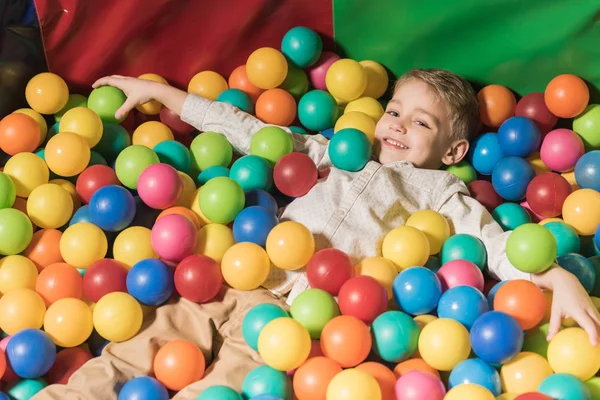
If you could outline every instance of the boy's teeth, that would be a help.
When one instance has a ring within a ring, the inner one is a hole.
[[[403,149],[407,149],[408,148],[399,142],[392,139],[386,139],[387,142],[391,144],[399,147]]]

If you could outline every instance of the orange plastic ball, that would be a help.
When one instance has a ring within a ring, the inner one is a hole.
[[[183,216],[189,219],[196,227],[196,229],[200,229],[203,226],[201,222],[194,212],[188,208],[180,206],[173,206],[175,207],[168,208],[164,210],[157,216],[156,221],[163,217],[167,215],[174,214],[178,214]]]
[[[394,369],[394,373],[398,378],[407,373],[413,371],[420,371],[430,373],[440,379],[440,375],[437,370],[430,366],[421,358],[411,358],[396,365]]]
[[[228,89],[227,81],[219,74],[213,71],[202,71],[193,76],[188,85],[188,92],[196,94],[211,100],[216,100],[220,93]]]
[[[192,383],[202,379],[205,371],[205,359],[201,350],[191,342],[183,340],[174,340],[162,346],[155,356],[153,364],[155,377],[169,389],[177,392]]]
[[[270,47],[264,47],[256,50],[248,57],[246,64],[246,72],[251,82],[256,86],[262,89],[269,89],[276,88],[284,82],[288,72],[288,65],[285,56],[279,51]]]
[[[24,252],[23,255],[30,259],[37,267],[39,272],[51,264],[60,263],[64,261],[60,253],[60,240],[62,236],[62,232],[56,229],[43,229],[34,233],[32,240]]]
[[[67,132],[63,132],[52,137],[48,142],[45,149],[45,159],[49,169],[59,176],[68,177],[74,176],[80,173],[86,168],[90,161],[91,153],[88,143],[83,137],[74,133]]]
[[[230,88],[234,88],[239,89],[243,91],[248,94],[255,104],[259,97],[264,91],[264,89],[261,89],[256,86],[250,81],[246,72],[246,65],[240,65],[232,71],[229,77],[228,83]]]
[[[482,122],[488,127],[497,128],[506,120],[514,115],[516,106],[516,100],[512,92],[504,86],[498,85],[488,85],[480,90],[477,96],[480,103],[480,117]]]
[[[39,144],[41,139],[41,133],[39,124],[31,117],[25,114],[19,113],[9,114],[0,121],[0,149],[10,156],[22,152],[33,152]]]
[[[39,275],[36,284],[36,292],[43,298],[46,307],[63,298],[73,298],[80,299],[83,295],[83,278],[75,267],[65,263],[55,263],[44,268]]]
[[[294,393],[299,400],[326,400],[327,387],[331,381],[338,373],[342,371],[342,367],[335,361],[323,356],[318,356],[307,360],[304,364],[297,369],[293,378],[293,383]]]
[[[174,136],[170,128],[166,125],[157,121],[149,121],[140,125],[134,132],[132,136],[132,145],[142,145],[152,149],[158,144],[164,141],[174,140]]]
[[[538,325],[544,317],[546,309],[546,299],[541,289],[532,282],[524,280],[513,280],[505,283],[497,292],[494,301],[494,310],[505,313],[514,317],[521,326],[523,330],[528,330]]]
[[[357,366],[356,369],[366,372],[376,380],[381,390],[382,400],[396,400],[395,390],[396,378],[393,372],[388,368],[382,364],[375,362],[366,362]]]
[[[577,116],[583,112],[588,105],[590,96],[589,89],[584,81],[580,78],[571,74],[563,74],[557,76],[550,81],[545,90],[544,95],[545,103],[551,113],[559,117],[564,118],[572,118]]]
[[[368,326],[356,317],[347,315],[343,315],[334,318],[327,323],[323,329],[320,338],[321,344],[321,348],[325,356],[339,363],[342,367],[347,368],[353,367],[363,362],[371,352],[372,340]]]
[[[265,91],[258,99],[256,103],[256,116],[265,123],[281,126],[287,126],[291,125],[296,117],[297,107],[294,97],[288,92],[282,89],[277,88]]]

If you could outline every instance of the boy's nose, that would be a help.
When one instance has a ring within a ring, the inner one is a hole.
[[[393,122],[395,123],[390,124],[390,130],[397,132],[403,135],[406,133],[406,129],[405,129],[403,124],[397,122]]]

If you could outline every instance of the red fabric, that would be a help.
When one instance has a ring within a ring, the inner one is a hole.
[[[260,47],[269,46],[280,49],[282,36],[292,27],[300,25],[309,27],[317,31],[323,39],[325,49],[332,49],[333,43],[332,37],[333,27],[331,0],[159,0],[94,1],[86,0],[35,0],[36,4],[49,70],[62,76],[71,87],[71,91],[86,94],[91,90],[90,85],[98,78],[108,74],[116,74],[138,76],[144,73],[156,73],[168,80],[170,84],[185,89],[192,76],[203,70],[214,70],[227,77],[235,67],[244,63],[252,51]]]

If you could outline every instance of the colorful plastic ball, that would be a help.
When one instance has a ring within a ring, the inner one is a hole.
[[[28,116],[34,119],[38,125],[40,129],[40,140],[39,144],[43,144],[46,140],[48,129],[48,125],[44,117],[39,113],[29,108],[20,108],[22,109],[15,110],[12,114],[23,114]]]
[[[581,248],[581,241],[575,230],[564,222],[557,221],[555,222],[549,222],[543,226],[550,231],[554,237],[557,244],[557,257],[565,255],[569,253],[579,253]]]
[[[490,213],[503,202],[502,198],[496,193],[491,182],[486,181],[482,180],[477,180],[468,184],[468,189],[472,197],[482,204]]]
[[[50,305],[45,315],[44,322],[44,330],[51,338],[57,346],[68,348],[78,346],[88,339],[93,330],[92,313],[89,306],[84,301],[74,298],[63,298]]]
[[[160,121],[164,124],[169,127],[169,128],[175,136],[186,136],[193,132],[195,128],[187,123],[181,120],[180,116],[168,108],[163,106],[160,111]]]
[[[465,327],[455,320],[444,318],[438,318],[425,326],[422,330],[418,340],[418,350],[423,360],[432,367],[441,371],[450,371],[460,363],[468,358],[471,350],[471,346],[469,342],[469,333]]]
[[[99,142],[91,149],[99,153],[108,161],[112,163],[125,148],[131,145],[131,137],[125,129],[120,125],[112,123],[103,123],[103,132]]]
[[[151,242],[154,249],[161,258],[171,261],[180,261],[192,254],[196,246],[197,238],[197,231],[195,225],[188,219],[182,215],[172,214],[163,217],[155,223],[152,229]]]
[[[264,303],[255,306],[247,312],[243,319],[242,328],[242,334],[247,344],[256,351],[258,351],[258,342],[260,334],[265,326],[274,319],[279,318],[289,317],[287,312],[277,305],[269,303]]]
[[[138,126],[135,130],[132,136],[132,145],[142,145],[152,149],[161,142],[165,141],[174,140],[174,136],[169,127],[162,123],[157,121],[147,121]]]
[[[225,177],[217,177],[209,181],[201,188],[199,199],[199,205],[203,214],[213,222],[226,224],[234,220],[239,213],[244,207],[245,196],[242,187],[233,179]]]
[[[527,187],[531,181],[535,176],[535,172],[530,164],[522,158],[518,157],[506,157],[497,163],[492,173],[492,183],[495,190],[500,196],[509,201],[517,201],[523,199],[526,194]]]
[[[233,234],[236,242],[252,242],[264,248],[266,245],[267,238],[270,232],[278,223],[278,219],[271,211],[259,206],[254,206],[243,209],[237,216],[233,225]]]
[[[126,116],[124,116],[120,119],[116,119],[115,115],[117,110],[124,104],[128,97],[118,88],[110,86],[103,86],[93,89],[88,98],[88,108],[95,112],[100,117],[102,121],[110,123],[119,123],[123,121]]]
[[[454,175],[464,182],[466,186],[477,179],[477,173],[473,167],[465,160],[463,160],[458,163],[445,167],[446,171]]]
[[[590,391],[581,380],[569,374],[561,373],[563,374],[553,374],[546,378],[539,386],[538,391],[554,398],[592,399]]]
[[[234,88],[230,88],[220,93],[216,100],[222,102],[230,104],[249,114],[254,114],[254,110],[255,108],[254,103],[250,96],[247,93],[240,89]]]
[[[352,315],[369,325],[380,315],[386,311],[388,304],[387,290],[376,280],[372,277],[359,275],[349,279],[341,286],[338,296],[338,301],[341,313],[345,315]]]
[[[430,254],[430,248],[429,241],[426,235],[417,228],[410,226],[401,226],[389,232],[384,238],[382,246],[382,253],[383,257],[393,262],[400,271],[413,266],[421,266],[425,264]]]
[[[600,139],[598,138],[597,131],[600,124],[600,105],[596,104],[591,104],[579,115],[574,118],[573,123],[573,129],[583,140],[587,149],[596,149],[600,148]]]
[[[577,162],[575,168],[575,176],[577,184],[580,188],[584,188],[600,191],[600,151],[596,150],[597,151],[591,151],[583,155]]]
[[[293,150],[293,143],[289,134],[281,128],[274,126],[268,126],[261,129],[253,135],[250,145],[250,154],[261,157],[268,161],[270,166],[274,167],[277,162],[284,156],[292,152]]]
[[[118,261],[111,259],[102,259],[94,263],[87,269],[83,279],[83,292],[85,296],[93,302],[98,302],[104,296],[109,293],[116,292],[127,292],[126,282],[127,270],[123,264]]]
[[[32,152],[37,148],[41,141],[41,132],[38,123],[31,117],[25,114],[15,113],[6,116],[0,120],[0,150],[9,155],[14,155],[23,152]]]
[[[395,386],[397,379],[394,373],[386,365],[376,362],[366,362],[357,366],[356,370],[362,371],[367,373],[375,379],[381,391],[382,400],[396,400],[395,390]]]
[[[127,291],[137,300],[142,304],[152,306],[157,306],[166,302],[171,296],[174,290],[173,271],[167,264],[160,260],[154,259],[147,259],[138,262],[129,270],[126,281]]]
[[[49,179],[49,171],[47,166],[43,159],[32,153],[20,153],[11,157],[6,163],[4,167],[3,173],[7,175],[12,181],[15,186],[17,196],[25,198],[28,197],[32,190],[38,186],[47,183]]]
[[[523,157],[524,158],[529,156],[534,152],[538,150],[540,146],[542,137],[538,126],[532,119],[520,116],[516,116],[508,119],[499,127],[497,136],[499,145],[502,152],[505,156]]]
[[[513,230],[522,225],[527,223],[531,223],[531,218],[528,212],[521,206],[515,203],[504,203],[493,210],[492,215],[496,222],[501,226],[503,230],[508,231]]]
[[[272,176],[273,172],[268,163],[264,158],[254,155],[246,155],[235,161],[231,167],[229,174],[229,177],[237,182],[241,187],[243,191],[258,189],[267,190],[272,186],[273,180]]]
[[[9,255],[18,254],[25,250],[31,242],[33,235],[33,228],[27,216],[22,212],[13,208],[7,208],[3,209],[0,209],[0,255]]]
[[[453,260],[465,260],[470,261],[478,266],[482,271],[485,267],[487,262],[487,255],[485,247],[481,241],[481,240],[474,236],[467,234],[455,234],[446,240],[443,245],[441,251],[441,261],[443,265]]]
[[[77,177],[76,190],[78,195],[83,202],[83,203],[88,204],[92,196],[99,188],[110,185],[119,185],[120,183],[113,168],[103,165],[95,165],[87,168]]]
[[[561,118],[572,118],[577,116],[583,112],[588,105],[590,94],[586,83],[580,77],[570,74],[561,74],[552,79],[545,88],[544,95],[545,102],[549,110],[555,115]]]
[[[21,255],[10,255],[0,259],[0,293],[3,294],[15,289],[35,289],[36,281],[38,277],[38,271],[35,264],[29,259]]]
[[[371,350],[372,339],[367,325],[355,317],[346,315],[342,315],[334,318],[326,324],[321,334],[320,345],[325,356],[337,362],[344,368],[348,368],[356,366],[365,360]]]
[[[480,291],[483,291],[484,285],[484,278],[482,273],[478,266],[468,260],[456,259],[446,263],[438,270],[437,275],[444,291],[451,288],[463,285],[474,287]]]
[[[468,384],[459,385],[449,390],[443,400],[459,400],[466,399],[489,400],[494,400],[494,395],[487,389],[480,385],[470,383]]]
[[[302,400],[325,399],[328,385],[334,377],[342,371],[341,366],[336,362],[325,357],[315,357],[309,359],[301,366],[296,371],[293,378],[293,383],[294,393],[298,400]]]
[[[283,83],[287,75],[288,69],[288,64],[284,55],[276,49],[268,47],[263,47],[254,51],[248,58],[246,62],[246,71],[248,78],[252,84],[261,89],[270,89],[275,88]]]
[[[118,393],[118,400],[135,400],[139,399],[164,400],[169,400],[169,394],[164,385],[155,378],[144,376],[136,377],[125,383]]]
[[[64,349],[58,352],[56,356],[55,362],[46,376],[48,384],[61,384],[66,385],[71,375],[79,369],[84,364],[94,357],[87,351],[79,347],[71,347],[73,348]]]
[[[41,185],[33,190],[27,200],[27,213],[32,222],[37,226],[41,228],[59,228],[66,224],[71,218],[73,211],[73,201],[71,196],[65,189],[58,185],[49,183]]]
[[[108,185],[98,189],[91,197],[89,204],[89,210],[91,222],[99,227],[104,231],[115,232],[121,231],[131,224],[136,214],[136,204],[132,194],[128,190],[121,186],[113,185]]]
[[[113,292],[105,295],[99,299],[94,308],[93,313],[93,322],[95,330],[104,338],[110,341],[119,342],[125,341],[137,334],[142,325],[143,315],[141,306],[134,297],[127,293],[119,292]]]
[[[196,181],[199,187],[202,186],[212,179],[219,177],[229,177],[230,172],[229,168],[218,165],[207,168],[203,171],[197,176]]]
[[[272,229],[267,237],[266,246],[266,250],[271,261],[276,267],[287,270],[296,270],[305,266],[310,260],[314,253],[315,247],[315,241],[311,232],[302,224],[292,221],[286,221],[279,224]]]
[[[246,72],[246,65],[240,65],[233,70],[228,79],[229,87],[239,89],[243,91],[249,95],[254,103],[260,95],[264,90],[257,87],[250,81]]]
[[[165,140],[154,146],[153,150],[158,156],[161,163],[167,164],[179,171],[186,173],[190,172],[192,164],[189,150],[181,143],[174,140]]]
[[[584,381],[590,379],[600,368],[600,346],[593,347],[590,343],[588,334],[583,329],[574,327],[561,330],[556,335],[550,342],[548,349],[548,360],[555,373],[565,373],[570,374]]]
[[[245,207],[260,206],[265,208],[277,215],[279,208],[276,201],[271,194],[263,190],[251,190],[245,192]]]
[[[154,373],[157,379],[169,389],[174,391],[178,391],[203,377],[205,370],[205,359],[201,350],[194,344],[185,340],[173,340],[162,346],[156,354],[153,363]]]
[[[75,107],[64,114],[60,121],[59,132],[69,132],[77,134],[84,138],[87,142],[90,148],[96,146],[99,142],[103,133],[103,128],[102,121],[98,115],[91,109],[83,107]]]
[[[51,138],[46,145],[44,156],[49,169],[59,176],[68,177],[74,176],[82,172],[88,165],[91,157],[89,145],[84,138],[74,133],[66,132],[62,132]]]
[[[221,262],[221,267],[224,279],[231,287],[241,290],[252,290],[263,284],[267,278],[270,270],[270,261],[266,251],[261,247],[253,243],[245,242],[235,244],[226,251]]]
[[[335,99],[328,92],[321,90],[313,90],[306,93],[300,100],[298,104],[298,117],[301,124],[309,130],[314,131],[322,131],[334,127],[338,114],[338,108]]]
[[[522,349],[524,337],[523,331],[517,320],[509,315],[498,311],[490,311],[480,316],[474,323],[471,328],[470,335],[470,339],[473,350],[478,357],[489,364],[503,364],[517,355]]]
[[[486,297],[476,288],[469,286],[456,286],[445,291],[440,298],[437,309],[438,318],[449,318],[458,321],[469,331],[476,319],[484,313],[489,311],[489,306]]]
[[[529,184],[526,194],[527,203],[534,212],[548,218],[559,216],[562,212],[562,208],[565,200],[571,194],[572,190],[571,186],[567,180],[561,175],[551,172],[545,172],[535,177]]]
[[[477,172],[483,175],[491,175],[496,164],[505,156],[500,146],[498,136],[496,133],[485,133],[485,134],[478,136],[472,143],[468,154],[470,163]]]
[[[393,283],[398,274],[398,271],[392,262],[382,257],[370,257],[365,259],[364,259],[357,264],[355,270],[357,275],[370,276],[379,282],[384,288],[387,294],[388,300],[392,298],[393,294]]]
[[[427,314],[436,308],[442,292],[442,288],[441,283],[437,275],[429,269],[422,267],[408,268],[401,272],[395,279],[393,285],[393,294],[396,304],[407,313],[413,315]]]
[[[269,395],[281,398],[287,398],[291,397],[292,389],[292,385],[288,378],[286,373],[272,368],[266,365],[262,365],[255,368],[246,375],[242,384],[242,395],[244,399],[252,399],[257,398],[262,395]],[[276,400],[266,398],[263,400]]]
[[[522,97],[517,104],[515,110],[515,115],[530,118],[537,124],[542,134],[543,135],[552,130],[558,121],[558,117],[550,112],[544,100],[544,93],[540,92],[532,92]]]
[[[371,143],[373,143],[376,123],[371,117],[366,114],[362,112],[356,111],[349,112],[345,111],[344,114],[339,117],[334,127],[334,133],[338,133],[340,131],[344,129],[351,128],[356,129],[364,133],[368,138]]]
[[[341,314],[338,305],[332,295],[322,290],[313,288],[305,291],[298,295],[292,303],[290,310],[291,316],[305,327],[312,339],[319,339],[324,326],[332,319]]]
[[[221,262],[226,251],[236,243],[232,229],[227,226],[220,224],[214,224],[210,223],[202,227],[198,233],[198,239],[195,254],[202,254],[209,257],[218,262]]]
[[[328,69],[326,75],[326,83],[328,91],[335,97],[347,102],[359,98],[365,91],[367,84],[367,75],[363,67],[356,61],[346,58],[334,62]]]
[[[240,394],[231,388],[227,386],[219,385],[213,385],[203,390],[198,396],[195,400],[243,400]]]
[[[566,172],[572,170],[575,166],[580,157],[585,153],[583,140],[572,130],[562,128],[553,130],[546,135],[542,143],[540,151],[540,156],[545,165],[552,170],[560,172]]]
[[[296,118],[297,108],[296,102],[292,94],[283,89],[277,88],[267,90],[261,94],[257,100],[255,109],[257,118],[266,123],[281,126],[288,126],[292,124]]]
[[[515,318],[524,331],[531,329],[539,324],[544,317],[547,305],[546,299],[541,289],[530,281],[522,280],[512,280],[503,285],[499,289],[495,295],[493,310],[503,312]]]
[[[570,272],[577,277],[579,281],[586,291],[590,293],[594,287],[597,278],[595,269],[592,263],[585,257],[579,254],[572,253],[564,255],[557,258],[556,261],[562,268]]]
[[[50,369],[56,358],[56,347],[52,340],[47,333],[37,329],[25,329],[13,335],[8,343],[6,350],[6,356],[14,372],[21,378],[37,378],[47,373]]]
[[[328,70],[333,63],[340,59],[338,55],[332,52],[328,51],[323,51],[321,55],[317,61],[313,64],[309,70],[309,77],[311,81],[313,87],[318,90],[323,90],[323,91],[327,89],[326,82],[326,75]]]
[[[376,99],[372,97],[366,97],[364,96],[359,98],[348,103],[344,109],[344,115],[348,113],[355,112],[360,112],[365,114],[372,118],[375,123],[383,116],[384,112],[383,106]]]
[[[301,69],[293,67],[288,68],[288,73],[285,80],[279,87],[290,93],[294,98],[297,102],[304,94],[306,94],[309,88],[309,80],[307,75],[305,71]]]
[[[477,95],[480,105],[480,117],[482,122],[488,127],[497,128],[501,126],[504,121],[514,116],[516,104],[516,100],[512,92],[507,87],[495,84],[486,86],[479,91]]]
[[[499,373],[489,364],[477,358],[474,358],[463,361],[454,368],[450,374],[449,379],[449,387],[452,388],[464,384],[474,384],[479,385],[487,389],[495,396],[499,396],[502,392],[502,387]]]
[[[151,208],[163,210],[174,206],[177,202],[183,191],[183,184],[176,169],[167,164],[159,163],[146,167],[139,177],[137,185],[137,192],[143,202]]]
[[[0,172],[0,209],[8,208],[12,207],[16,199],[16,187],[10,176],[9,176],[3,172]]]
[[[552,374],[552,370],[547,360],[538,354],[529,352],[521,352],[512,359],[504,364],[501,368],[500,372],[501,378],[505,392],[519,394],[536,391],[543,380]]]
[[[302,153],[293,152],[282,157],[276,164],[273,171],[273,180],[278,190],[287,196],[294,197],[301,197],[308,193],[316,184],[318,179],[318,173],[317,168],[313,160],[308,156]]]
[[[42,326],[46,309],[43,299],[37,293],[30,289],[16,289],[4,294],[0,301],[0,329],[7,334],[12,335],[26,328],[38,329]]]
[[[320,250],[314,254],[307,265],[306,271],[308,281],[311,287],[321,289],[334,296],[338,296],[340,290],[344,283],[355,274],[354,266],[349,256],[345,253],[336,249],[331,248]]]
[[[132,145],[122,151],[117,158],[115,168],[117,176],[124,186],[131,189],[136,189],[139,177],[145,169],[151,165],[160,163],[158,155],[146,146],[138,145]]]
[[[63,258],[67,263],[77,268],[86,268],[96,261],[104,258],[108,249],[108,241],[103,231],[97,226],[91,223],[85,222],[81,222],[69,226],[64,232],[60,241],[60,251]]]
[[[317,33],[311,29],[302,26],[298,26],[289,30],[283,37],[281,46],[282,52],[293,65],[300,68],[305,68],[311,66],[318,60],[321,55],[323,46],[321,39]]]
[[[562,215],[565,223],[574,228],[579,235],[584,236],[590,236],[594,234],[598,225],[600,224],[600,194],[594,190],[590,189],[579,189],[569,195],[563,204]]]
[[[147,102],[140,105],[136,106],[136,109],[140,112],[147,115],[155,115],[159,114],[162,104],[156,100],[152,100]],[[147,80],[157,82],[168,85],[168,81],[159,75],[151,73],[147,73],[139,76],[138,79]]]
[[[53,114],[58,112],[66,105],[69,98],[69,91],[66,82],[58,75],[48,72],[44,72],[34,76],[28,82],[25,90],[25,94],[27,102],[31,108],[41,114]]]
[[[381,390],[376,379],[366,372],[355,368],[351,368],[343,371],[337,374],[331,381],[327,388],[326,397],[329,400],[337,399],[342,400],[354,400],[363,399],[382,400]]]
[[[157,254],[152,247],[151,240],[151,230],[142,226],[132,226],[122,231],[121,231],[115,239],[113,245],[113,258],[123,264],[126,268],[130,268],[139,261],[151,258],[158,258]]]
[[[41,296],[47,307],[59,300],[65,298],[73,298],[80,299],[83,294],[83,289],[82,278],[77,269],[70,265],[65,263],[56,263],[48,266],[41,271],[36,282],[35,289],[37,293]]]
[[[364,168],[370,159],[372,151],[372,146],[367,136],[362,132],[353,128],[346,128],[337,132],[331,140],[328,149],[328,154],[334,166],[340,169],[355,172]]]
[[[396,396],[397,400],[418,400],[422,399],[439,400],[443,400],[446,393],[446,390],[441,380],[433,374],[417,370],[404,373],[398,380],[395,387]]]
[[[223,281],[223,277],[220,266],[216,261],[204,255],[196,254],[185,258],[177,265],[174,275],[174,282],[175,288],[181,296],[191,301],[198,303],[205,303],[210,301],[217,296],[222,287]]]
[[[278,318],[267,323],[261,331],[258,341],[258,350],[259,354],[265,363],[275,369],[282,371],[292,370],[297,368],[305,362],[308,357],[311,347],[311,343],[310,336],[306,328],[299,322],[291,318]]]
[[[219,74],[213,71],[201,71],[192,77],[192,78],[188,84],[187,92],[195,94],[214,101],[224,91],[228,89],[227,81]]]
[[[514,267],[523,272],[530,273],[539,273],[544,271],[550,267],[556,258],[557,250],[557,244],[556,240],[550,231],[543,226],[532,223],[528,223],[520,226],[510,233],[506,247],[506,253],[509,260]]]
[[[231,145],[225,136],[219,133],[213,132],[203,132],[203,133],[195,137],[190,146],[192,161],[192,166],[202,171],[212,166],[220,165],[221,166],[228,166],[231,162],[233,151]]]
[[[426,235],[430,245],[430,254],[438,254],[443,244],[450,236],[450,227],[448,222],[444,216],[432,210],[422,210],[414,213],[410,216],[406,222],[405,226],[411,226],[420,230]]]
[[[367,85],[363,93],[363,97],[370,97],[376,99],[381,98],[387,90],[390,82],[386,69],[380,64],[371,60],[363,60],[358,63],[364,68],[367,78]]]
[[[401,362],[411,357],[417,349],[419,333],[420,333],[418,325],[408,314],[398,311],[387,311],[378,316],[373,322],[371,331],[373,343],[373,349],[376,354],[384,360],[388,362]]]

